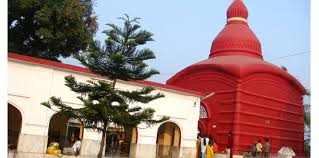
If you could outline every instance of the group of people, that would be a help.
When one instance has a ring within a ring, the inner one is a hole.
[[[207,135],[202,135],[202,137],[198,136],[196,148],[196,158],[215,158],[214,153],[218,151],[218,146],[216,142],[211,136],[207,137],[205,136]]]
[[[60,145],[58,139],[56,138],[55,137],[54,141],[50,142],[47,149],[47,153],[50,154],[55,154],[59,155],[62,154],[62,150],[60,149]],[[71,154],[73,155],[77,155],[75,156],[79,155],[79,153],[81,146],[81,139],[77,137],[73,138],[71,138],[71,140],[66,142],[65,144],[69,144],[68,145],[72,144],[72,148],[70,149],[72,149]]]
[[[252,146],[252,156],[258,158],[269,158],[270,156],[270,146],[269,139],[267,138],[265,138],[265,141],[264,146],[262,145],[261,140],[258,140],[258,142],[254,142]]]
[[[120,142],[120,139],[119,139],[117,134],[113,133],[115,134],[110,134],[107,138],[106,143],[107,147],[106,145],[106,151],[108,152],[112,152],[110,153],[115,152],[118,150]]]
[[[205,135],[201,135],[203,136],[201,137],[198,136],[196,148],[197,148],[196,154],[196,158],[214,158],[214,152],[215,154],[218,150],[218,146],[215,139],[212,139],[212,137],[210,135],[208,139]],[[269,158],[270,156],[270,146],[269,139],[265,137],[265,141],[264,146],[261,141],[262,140],[258,140],[258,142],[254,142],[252,146],[252,157],[261,158]],[[228,132],[228,139],[226,151],[230,158],[234,157],[233,156],[233,150],[232,152],[233,144],[233,139],[232,132]]]

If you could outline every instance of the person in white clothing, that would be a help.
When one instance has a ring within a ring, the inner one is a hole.
[[[79,138],[75,138],[77,139],[75,143],[74,143],[72,147],[73,151],[76,156],[78,155],[81,147],[81,140]]]
[[[201,141],[201,152],[202,158],[205,158],[206,156],[206,145],[207,145],[209,141],[208,137],[207,139],[205,135],[202,135],[204,136],[200,139]]]

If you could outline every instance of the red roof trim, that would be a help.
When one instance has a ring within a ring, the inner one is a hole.
[[[66,69],[70,70],[84,73],[93,74],[89,69],[77,66],[66,64],[59,62],[52,61],[38,58],[22,55],[18,54],[10,53],[8,55],[8,59],[14,59],[29,62],[43,65],[47,65],[47,66],[59,68]]]
[[[77,66],[72,65],[43,59],[28,56],[12,53],[8,53],[8,59],[14,59],[23,61],[33,63],[44,65],[57,68],[65,69],[78,72],[94,75],[97,75],[92,72],[89,69]],[[141,84],[149,86],[152,86],[165,89],[173,90],[179,92],[181,92],[198,96],[202,96],[203,95],[199,92],[186,89],[174,86],[163,84],[155,82],[148,81],[142,80],[138,80],[140,81],[129,81],[129,82]]]

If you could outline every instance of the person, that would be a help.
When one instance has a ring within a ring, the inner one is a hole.
[[[209,140],[208,144],[211,145],[213,145],[213,139],[211,135],[208,136]]]
[[[73,151],[76,156],[78,155],[81,147],[81,143],[80,138],[77,137],[75,142],[72,147]]]
[[[55,138],[54,141],[49,144],[47,149],[47,153],[50,154],[61,154],[61,150],[59,148],[59,144],[57,140],[59,139]]]
[[[114,134],[113,140],[114,144],[113,148],[114,146],[113,151],[114,152],[116,152],[118,150],[119,144],[119,139],[117,134]]]
[[[253,142],[252,149],[252,156],[255,157],[256,157],[256,146],[257,142]]]
[[[265,138],[264,151],[264,158],[269,158],[270,154],[270,146],[269,139],[267,138]]]
[[[203,137],[201,139],[201,152],[202,158],[205,158],[206,156],[206,145],[207,145],[209,140],[207,140],[209,139],[205,137],[207,136],[203,135]]]
[[[232,152],[233,144],[233,138],[231,130],[229,133],[228,131],[228,137],[227,150],[227,154],[229,154],[229,158],[233,158],[233,150]]]
[[[110,138],[111,144],[110,142],[110,147],[109,151],[111,152],[115,151],[115,143],[114,138],[115,140],[114,136],[115,138],[115,134],[111,134]]]
[[[200,148],[200,137],[198,134],[196,144],[196,151],[195,158],[199,158]]]
[[[210,141],[206,146],[206,158],[214,158],[214,154],[212,141]]]
[[[214,153],[218,152],[218,147],[216,139],[213,139],[213,151]]]
[[[106,148],[107,152],[110,152],[112,147],[112,145],[113,135],[111,134],[109,134],[106,141]]]
[[[73,133],[71,137],[70,136],[70,141],[68,142],[70,147],[71,146],[76,142],[74,135]]]
[[[13,144],[9,144],[8,147],[8,158],[16,158],[16,154],[15,147]]]
[[[262,147],[261,140],[259,139],[257,144],[256,144],[257,158],[262,158]]]

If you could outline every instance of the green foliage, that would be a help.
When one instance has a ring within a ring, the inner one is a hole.
[[[286,71],[287,73],[288,71],[288,69],[284,66],[280,66],[282,70]]]
[[[310,157],[311,153],[311,148],[309,140],[304,140],[304,148],[305,156],[306,156]]]
[[[68,57],[81,51],[86,50],[88,45],[92,40],[97,28],[96,16],[93,16],[93,4],[92,0],[8,0],[8,29],[9,37],[8,44],[9,52],[11,52],[57,61],[59,56]]]
[[[304,104],[304,122],[305,126],[309,127],[310,130],[311,121],[310,123],[311,119],[310,104]],[[305,96],[306,96],[310,97],[311,95],[310,90],[308,89],[306,89],[306,91],[304,95]]]
[[[305,125],[309,127],[310,129],[311,121],[310,123],[311,119],[310,106],[311,105],[307,104],[305,105],[304,106],[305,110],[304,117],[304,121]]]
[[[138,18],[134,18],[132,21],[126,14],[126,18],[119,18],[124,20],[124,26],[125,27],[121,28],[113,24],[107,24],[111,29],[103,31],[107,35],[107,39],[105,41],[105,46],[101,46],[100,42],[97,41],[92,44],[88,53],[77,56],[77,59],[84,65],[94,72],[103,76],[105,76],[112,80],[116,79],[127,80],[143,80],[148,78],[156,74],[160,73],[156,70],[152,69],[150,70],[146,70],[148,65],[142,61],[150,59],[155,59],[154,52],[148,48],[138,49],[137,46],[143,45],[149,41],[153,41],[152,37],[152,33],[144,30],[139,30],[140,26],[138,22]]]
[[[76,118],[81,120],[86,128],[102,131],[102,137],[100,149],[98,156],[100,158],[102,155],[104,144],[105,134],[110,123],[115,124],[119,126],[131,128],[143,123],[149,126],[162,122],[169,119],[166,115],[157,120],[153,118],[155,110],[151,108],[143,108],[135,104],[141,103],[146,104],[153,100],[164,97],[163,93],[151,94],[155,89],[152,87],[146,87],[131,91],[118,89],[115,85],[117,80],[144,80],[159,72],[153,69],[147,70],[147,64],[143,61],[156,58],[153,51],[147,48],[141,49],[137,49],[138,46],[143,45],[152,40],[152,33],[144,30],[139,30],[138,18],[131,20],[127,16],[120,19],[124,20],[124,27],[121,28],[113,24],[106,24],[111,28],[103,32],[108,36],[105,42],[105,46],[101,46],[100,42],[96,41],[90,44],[89,52],[78,55],[77,58],[80,61],[93,72],[105,77],[110,80],[87,81],[86,83],[77,82],[73,76],[65,76],[65,85],[78,94],[78,98],[83,102],[83,108],[75,109],[63,103],[61,99],[56,97],[51,97],[50,101],[41,104],[56,111],[60,111],[72,118]]]
[[[151,87],[146,87],[141,89],[135,90],[131,93],[127,91],[115,88],[108,82],[102,80],[96,81],[98,82],[88,81],[85,83],[77,82],[73,76],[65,76],[65,85],[69,87],[72,91],[76,92],[80,96],[76,97],[81,100],[84,104],[82,108],[75,109],[63,103],[61,99],[56,97],[51,97],[50,101],[41,103],[45,106],[56,111],[61,111],[68,116],[72,118],[76,118],[81,120],[85,128],[95,129],[100,131],[105,132],[109,123],[114,123],[121,126],[131,127],[135,127],[142,122],[149,126],[163,121],[168,119],[167,117],[163,117],[158,120],[153,120],[154,110],[150,108],[146,108],[142,109],[141,107],[137,106],[130,107],[128,103],[147,103],[155,99],[160,98],[165,96],[160,93],[153,95],[149,94],[155,89]]]
[[[307,138],[308,139],[304,140],[304,151],[305,155],[310,157],[310,151],[311,147],[310,143],[311,137],[310,139],[311,134],[310,136],[311,126],[311,119],[310,104],[304,104],[304,123],[306,128],[305,129],[305,133]],[[309,88],[308,90],[307,88],[304,96],[306,96],[310,97],[311,95]]]

